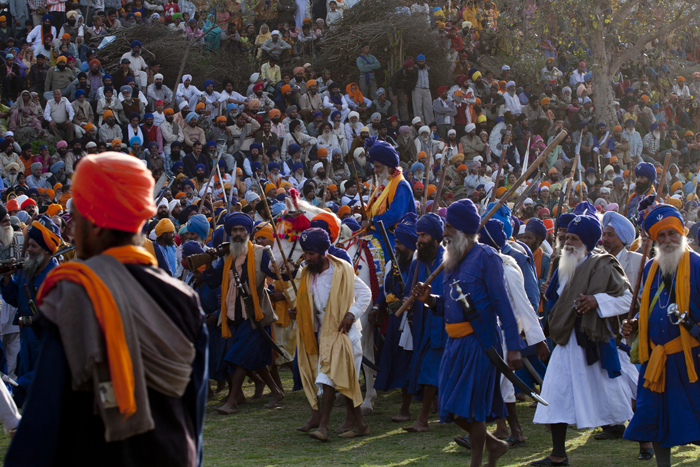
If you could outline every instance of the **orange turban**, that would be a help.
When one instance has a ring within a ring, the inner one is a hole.
[[[156,207],[153,198],[154,181],[151,173],[139,159],[115,152],[107,152],[102,154],[83,158],[75,171],[72,184],[73,202],[80,214],[98,227],[135,233],[140,232],[145,221],[156,213]]]
[[[503,195],[507,190],[505,187],[499,187],[496,191],[496,196],[499,197]]]
[[[201,102],[197,104],[196,103],[195,110],[203,109],[207,106],[203,103]]]
[[[216,117],[216,122],[218,123],[220,121],[227,122],[227,117],[225,116],[220,116]]]
[[[84,130],[87,131],[88,131],[95,128],[93,124],[89,122],[84,126]]]
[[[328,151],[327,149],[322,147],[323,148],[318,149],[317,151],[317,155],[319,158],[328,155]]]
[[[281,113],[279,109],[272,109],[271,111],[270,109],[269,115],[268,113],[270,119],[274,118],[275,116],[280,117],[281,115]]]
[[[63,185],[61,183],[57,183],[53,186],[53,190],[56,191],[59,189],[63,188]]]
[[[307,84],[307,88],[312,85],[317,85],[317,81],[313,79],[309,80],[308,80],[306,84]]]
[[[345,214],[350,214],[351,212],[351,210],[349,206],[343,206],[339,208],[337,215],[342,218]]]
[[[457,167],[457,172],[461,172],[463,170],[468,170],[468,167],[464,164],[462,164]]]
[[[48,206],[46,211],[46,215],[50,217],[53,217],[59,214],[63,209],[61,205],[59,204],[52,204]]]
[[[274,189],[275,191],[277,188],[277,186],[273,183],[267,183],[265,186],[265,193],[268,193],[269,191]]]
[[[122,141],[119,139],[113,139],[111,143],[112,147],[115,147],[116,145],[120,145],[121,147]]]
[[[174,110],[171,108],[166,108],[168,109],[164,109],[163,114],[166,115],[170,114],[174,114]]]
[[[14,198],[7,201],[6,206],[5,206],[8,212],[16,211],[20,210],[19,202]]]
[[[291,91],[291,88],[289,84],[285,84],[285,85],[281,87],[281,93],[283,94],[288,91]]]
[[[52,189],[45,189],[44,192],[46,194],[53,200],[53,199],[55,196],[55,191]]]
[[[269,223],[266,223],[265,225],[257,230],[254,235],[254,238],[262,237],[267,239],[271,241],[274,241],[274,233],[272,228]]]
[[[333,214],[326,212],[321,212],[312,217],[312,222],[318,220],[322,221],[328,224],[330,233],[331,242],[335,242],[338,237],[340,229],[336,218]]]
[[[339,190],[338,189],[337,185],[333,184],[332,184],[328,186],[328,190],[332,192],[335,191]]]
[[[436,192],[437,190],[436,186],[431,184],[431,185],[428,186],[427,196],[430,197],[431,194]]]
[[[114,115],[112,110],[105,110],[103,114],[103,118],[107,118]]]

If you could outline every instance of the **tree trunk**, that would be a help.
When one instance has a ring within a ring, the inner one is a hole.
[[[611,86],[614,70],[611,70],[606,63],[597,71],[593,84],[593,91],[595,99],[595,108],[596,122],[603,122],[607,124],[608,131],[612,131],[612,127],[618,124],[614,108],[614,94]],[[595,131],[592,127],[589,131]]]

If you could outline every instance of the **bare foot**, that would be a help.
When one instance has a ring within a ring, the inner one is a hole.
[[[491,433],[495,438],[502,440],[504,440],[510,436],[510,435],[511,434],[506,431],[499,431],[497,430]]]
[[[237,405],[247,404],[247,401],[242,391],[240,391],[237,396]]]
[[[506,453],[508,452],[509,448],[507,442],[487,438],[486,444],[486,448],[488,451],[488,467],[496,467],[498,459]]]
[[[255,384],[255,392],[253,396],[252,395],[252,399],[257,399],[262,397],[265,387],[265,383],[261,381],[258,383],[257,381]]]
[[[279,402],[285,398],[285,394],[283,392],[279,392],[279,393],[272,395],[272,397],[270,401],[266,404],[265,403],[265,408],[274,408],[277,404]]]
[[[325,428],[318,428],[318,430],[309,434],[309,436],[320,441],[326,442],[329,441],[329,436],[328,429],[324,427]]]
[[[429,427],[427,423],[421,422],[420,420],[416,420],[413,424],[407,427],[405,427],[401,428],[405,431],[410,432],[425,432],[429,431]]]
[[[312,417],[306,424],[296,429],[297,431],[306,432],[307,432],[314,428],[318,428],[319,426],[319,421],[316,417]]]
[[[238,412],[238,408],[236,404],[234,404],[226,403],[226,404],[222,406],[215,409],[218,413],[225,415],[229,415],[234,414]]]
[[[351,430],[355,427],[355,423],[350,421],[346,420],[342,425],[335,430],[336,433],[343,433]]]
[[[391,418],[391,421],[399,423],[400,422],[404,422],[408,421],[412,419],[410,413],[398,412],[400,413],[396,415]]]

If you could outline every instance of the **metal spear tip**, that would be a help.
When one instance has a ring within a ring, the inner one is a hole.
[[[538,394],[534,392],[531,392],[530,395],[534,400],[543,405],[548,406],[548,402],[545,400]]]

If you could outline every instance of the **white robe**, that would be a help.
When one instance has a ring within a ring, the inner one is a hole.
[[[569,425],[576,425],[578,429],[621,424],[631,419],[633,413],[630,400],[632,396],[625,372],[627,365],[621,360],[624,375],[610,379],[607,371],[602,368],[600,361],[592,365],[587,365],[585,350],[578,345],[573,329],[567,345],[558,345],[552,352],[543,384],[541,396],[548,402],[548,406],[538,404],[533,422],[537,424],[565,423]],[[595,294],[598,305],[596,311],[601,318],[610,318],[628,313],[632,295],[628,290],[621,297],[613,297],[607,294]],[[558,292],[560,296],[566,283],[565,279],[560,281]]]

